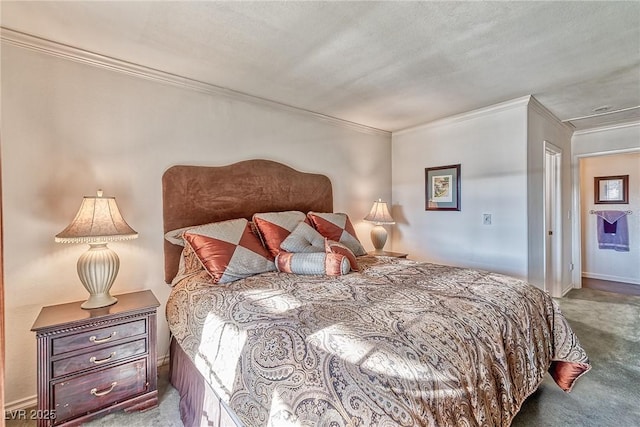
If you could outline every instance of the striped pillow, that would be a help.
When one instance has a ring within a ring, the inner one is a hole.
[[[306,275],[324,275],[335,276],[347,274],[350,270],[351,266],[348,260],[345,256],[339,254],[319,252],[311,253],[297,253],[281,252],[276,258],[275,262],[278,271],[282,272]]]

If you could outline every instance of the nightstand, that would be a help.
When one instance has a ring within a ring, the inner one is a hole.
[[[150,290],[118,295],[118,301],[115,305],[85,311],[80,306],[83,301],[43,307],[31,330],[36,332],[38,367],[38,427],[75,425],[117,410],[131,411],[147,409],[158,405],[157,384],[156,309],[160,304]]]
[[[368,252],[369,255],[376,256],[384,256],[398,258],[407,258],[408,254],[407,253],[403,253],[384,251],[371,251],[373,252]]]

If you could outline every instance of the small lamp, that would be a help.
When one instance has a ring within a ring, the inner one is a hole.
[[[78,260],[77,267],[78,274],[81,281],[91,296],[80,306],[84,309],[92,309],[108,306],[116,303],[117,299],[108,293],[117,275],[119,268],[119,259],[116,253],[107,246],[107,242],[134,239],[138,237],[138,233],[129,226],[121,215],[116,203],[115,197],[103,197],[103,190],[97,190],[97,196],[85,196],[78,212],[69,226],[55,236],[55,241],[63,243],[88,243],[90,247]]]
[[[388,209],[387,203],[382,201],[383,200],[379,199],[375,201],[371,210],[364,220],[375,223],[375,225],[371,231],[371,239],[376,252],[380,252],[382,251],[387,239],[387,230],[381,225],[386,224],[394,224],[395,222],[391,216]]]

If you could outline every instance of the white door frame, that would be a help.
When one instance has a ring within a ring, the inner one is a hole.
[[[544,257],[544,289],[556,298],[562,296],[562,267],[563,263],[562,226],[563,222],[562,211],[562,149],[545,140],[544,145],[543,175],[545,180],[544,187],[543,210],[544,214],[543,225],[545,234],[543,247]],[[548,208],[552,209],[550,221],[547,217]],[[547,165],[547,158],[551,158],[551,166]],[[547,255],[550,246],[551,258]],[[549,181],[552,185],[549,190]],[[552,231],[549,242],[549,235]]]
[[[572,276],[572,288],[582,288],[582,214],[580,164],[580,160],[583,158],[640,152],[640,148],[629,148],[616,150],[595,152],[575,155],[572,156],[572,169],[573,173],[572,180],[573,204],[572,209],[574,213],[572,222],[573,226],[572,243],[572,261],[573,267]]]

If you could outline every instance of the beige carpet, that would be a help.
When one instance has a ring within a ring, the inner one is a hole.
[[[604,426],[621,427],[640,426],[640,297],[617,294],[589,289],[571,290],[566,297],[557,301],[591,359],[592,369],[578,381],[572,392],[568,394],[560,390],[548,375],[540,387],[523,405],[511,426],[518,427],[563,427]],[[140,413],[116,412],[84,425],[94,427],[140,427],[155,426],[168,427],[181,426],[178,407],[179,397],[176,390],[168,384],[168,367],[164,366],[159,369],[159,407]],[[35,421],[26,422],[8,421],[6,427],[18,427],[35,426]]]
[[[580,426],[625,427],[640,426],[640,297],[582,288],[570,291],[566,297],[558,300],[560,306],[590,358],[592,369],[578,380],[572,392],[568,394],[561,391],[548,375],[542,385],[524,404],[511,426],[515,427],[530,426],[576,427]]]
[[[116,412],[82,425],[88,427],[157,427],[182,427],[183,425],[181,421],[178,407],[179,403],[179,396],[177,391],[169,383],[169,365],[159,366],[158,373],[159,378],[158,383],[159,406],[144,412],[137,412],[127,413],[123,411]]]

